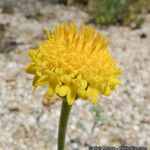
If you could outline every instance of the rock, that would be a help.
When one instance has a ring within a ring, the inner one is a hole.
[[[17,127],[13,134],[12,135],[13,138],[18,141],[19,140],[26,137],[26,132],[27,132],[24,126],[20,125],[22,126]]]
[[[11,104],[9,104],[9,111],[13,112],[17,112],[20,111],[26,114],[28,114],[32,113],[32,108],[28,105],[19,101],[17,102],[17,101]]]
[[[8,76],[7,78],[6,76],[4,80],[7,82],[11,82],[16,80],[16,77],[12,76]]]

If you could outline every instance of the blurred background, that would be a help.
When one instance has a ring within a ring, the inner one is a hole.
[[[119,65],[123,70],[123,74],[121,78],[121,84],[118,88],[117,92],[108,97],[104,97],[100,96],[98,105],[93,105],[88,101],[78,100],[73,106],[69,122],[66,143],[66,150],[88,150],[88,145],[111,146],[119,146],[123,144],[130,146],[147,146],[150,150],[150,66],[150,0],[0,0],[0,150],[57,150],[57,133],[60,109],[60,104],[59,97],[55,96],[50,99],[58,99],[56,103],[47,107],[41,105],[44,98],[45,89],[39,87],[37,92],[33,93],[31,84],[33,76],[24,73],[24,66],[29,62],[28,53],[28,48],[36,48],[40,42],[46,38],[44,30],[47,26],[48,30],[52,30],[56,24],[73,21],[75,24],[79,25],[84,23],[94,27],[105,35],[108,36],[111,42],[109,48],[112,54],[118,61]]]

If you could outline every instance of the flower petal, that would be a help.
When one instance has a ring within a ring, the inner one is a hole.
[[[89,98],[89,100],[90,98],[94,105],[95,104],[96,104],[98,100],[98,95],[99,93],[97,89],[92,87],[88,87],[87,91],[87,95]]]
[[[92,91],[92,96],[91,94],[92,98],[93,99],[91,99],[94,105],[95,104],[96,104],[98,100],[98,96],[99,94],[97,89],[93,88]]]
[[[69,87],[65,85],[58,87],[56,87],[56,90],[55,90],[58,95],[62,97],[65,97],[63,96],[67,95]]]
[[[35,75],[33,79],[32,85],[35,87],[36,84],[40,77],[36,75]]]
[[[38,85],[43,86],[50,84],[49,83],[49,77],[47,75],[43,75],[45,76],[40,77],[37,81],[35,85],[36,86],[40,86]]]
[[[110,95],[112,91],[111,90],[109,85],[108,88],[107,86],[104,92],[104,95],[109,96]]]
[[[67,97],[67,101],[69,105],[72,105],[74,102],[76,95],[76,89],[75,91],[74,87],[70,86],[68,89]]]
[[[86,90],[82,88],[78,88],[77,91],[77,95],[83,99],[87,99],[88,98],[86,94]]]
[[[45,93],[49,96],[52,96],[54,93],[54,91],[52,87],[50,85],[47,90],[47,93]]]
[[[36,65],[33,63],[28,64],[25,68],[25,71],[30,74],[35,74],[36,72]]]

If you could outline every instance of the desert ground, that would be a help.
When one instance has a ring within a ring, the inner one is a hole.
[[[32,82],[33,76],[25,73],[24,68],[29,61],[28,52],[29,48],[35,48],[46,38],[45,29],[53,30],[54,26],[63,22],[68,22],[73,21],[76,25],[84,24],[88,24],[95,27],[99,31],[100,31],[109,38],[111,43],[109,49],[123,71],[123,75],[121,77],[121,84],[116,91],[111,96],[107,97],[100,96],[98,104],[94,105],[89,101],[77,100],[74,105],[71,112],[66,139],[66,150],[87,150],[89,145],[112,146],[126,145],[143,146],[147,146],[150,150],[150,62],[150,15],[147,15],[144,23],[140,29],[133,30],[129,27],[121,26],[110,26],[106,28],[102,28],[92,23],[88,23],[90,18],[89,14],[81,8],[76,6],[66,6],[62,4],[52,4],[39,0],[35,1],[25,0],[16,1],[2,0],[0,2],[0,150],[57,150],[57,135],[61,101],[59,100],[55,103],[47,107],[43,106],[42,101],[44,98],[45,88],[38,88],[34,94],[33,91]],[[58,97],[53,97],[58,99]]]

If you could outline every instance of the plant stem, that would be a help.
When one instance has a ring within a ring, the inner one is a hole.
[[[75,0],[67,0],[67,5],[72,5],[74,1]]]
[[[65,99],[63,100],[62,101],[61,111],[59,123],[58,139],[58,150],[64,150],[65,146],[65,140],[67,125],[68,121],[71,108],[71,105],[68,105],[67,101]]]

